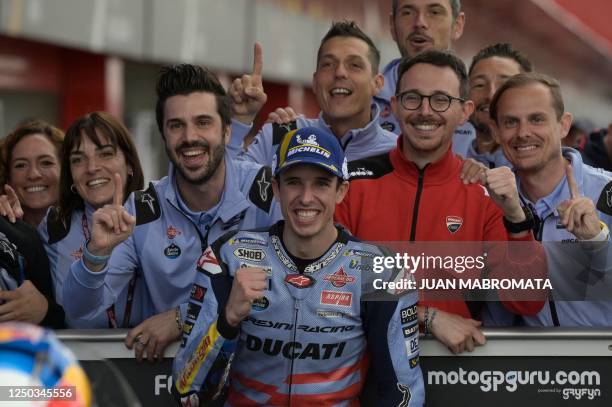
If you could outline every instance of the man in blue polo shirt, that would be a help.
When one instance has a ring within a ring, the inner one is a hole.
[[[567,135],[573,118],[564,108],[559,83],[553,78],[538,73],[524,73],[510,78],[498,90],[491,103],[490,114],[499,129],[495,132],[507,158],[514,167],[522,200],[531,210],[535,218],[535,237],[544,243],[547,254],[549,273],[553,289],[545,306],[536,316],[523,316],[522,320],[526,325],[545,326],[612,326],[612,309],[610,275],[612,271],[612,247],[610,243],[609,228],[612,223],[612,174],[583,164],[579,151],[561,145],[561,139]],[[517,323],[516,319],[496,304],[488,302],[488,311],[483,316],[484,324],[495,325]]]
[[[152,360],[162,356],[167,344],[178,339],[181,329],[181,321],[186,312],[189,293],[198,263],[204,261],[203,253],[208,245],[232,229],[266,227],[281,217],[271,189],[271,169],[252,163],[233,160],[225,153],[225,146],[229,142],[231,111],[229,97],[213,73],[199,66],[183,64],[163,68],[157,84],[158,98],[156,108],[157,123],[171,163],[168,176],[150,185],[148,189],[135,193],[127,201],[123,209],[121,197],[115,196],[115,205],[108,205],[94,213],[91,238],[85,248],[82,260],[74,263],[64,285],[65,307],[67,314],[82,318],[104,312],[136,272],[145,282],[144,295],[148,295],[152,305],[143,322],[132,329],[126,339],[127,347],[135,346],[136,357]]]

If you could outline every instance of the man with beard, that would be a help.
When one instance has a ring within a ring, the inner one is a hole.
[[[492,276],[507,271],[509,266],[518,278],[531,277],[545,273],[543,252],[531,234],[533,219],[520,203],[514,175],[507,166],[486,170],[485,187],[474,184],[466,185],[459,178],[462,162],[451,150],[451,141],[455,127],[467,121],[473,111],[473,103],[468,98],[468,81],[465,66],[461,60],[447,51],[428,50],[403,62],[399,68],[400,79],[395,95],[391,100],[393,109],[400,122],[402,132],[396,148],[388,153],[349,163],[349,172],[354,168],[363,168],[362,174],[351,178],[350,188],[344,200],[337,208],[335,218],[360,239],[373,242],[390,241],[413,242],[437,241],[460,242],[528,241],[529,254],[522,250],[520,258],[502,252],[503,259],[492,255],[486,262]],[[419,301],[418,320],[454,353],[473,350],[475,345],[485,344],[485,338],[480,329],[480,309],[463,301]],[[533,315],[542,308],[543,302],[504,301],[503,304],[515,313]]]
[[[116,191],[115,202],[95,212],[90,241],[86,245],[82,261],[74,262],[66,282],[79,299],[78,309],[89,310],[91,315],[104,312],[136,272],[145,280],[146,298],[135,298],[134,301],[149,301],[149,315],[142,315],[143,321],[128,333],[125,344],[130,348],[134,346],[137,359],[147,356],[150,361],[162,356],[166,345],[179,337],[183,317],[197,311],[187,308],[189,293],[198,265],[208,260],[203,253],[208,245],[230,230],[266,227],[281,217],[276,203],[272,201],[271,169],[251,163],[232,160],[225,154],[225,147],[229,140],[231,114],[230,99],[214,74],[202,67],[185,64],[163,67],[157,85],[156,120],[171,163],[168,176],[150,184],[149,188],[133,194],[122,207],[121,190]]]
[[[381,127],[398,134],[402,132],[391,106],[391,98],[395,93],[398,75],[398,68],[402,58],[411,58],[428,49],[450,50],[453,42],[459,39],[462,35],[465,23],[465,15],[461,10],[460,0],[392,0],[392,11],[389,19],[391,36],[397,44],[401,57],[393,60],[383,69],[384,87],[374,98],[375,103],[379,106],[381,113],[379,118]],[[475,131],[472,125],[466,122],[456,128],[453,138],[452,148],[455,153],[465,157],[469,145],[475,136]]]
[[[512,48],[512,44],[504,43],[499,43],[487,47],[478,52],[474,57],[468,72],[470,88],[469,97],[475,105],[475,110],[471,117],[471,121],[476,129],[476,138],[470,143],[466,158],[472,158],[482,163],[489,168],[495,168],[503,165],[511,167],[512,166],[505,157],[503,151],[493,137],[494,125],[489,115],[489,107],[496,90],[509,78],[520,73],[531,72],[533,68],[531,62],[520,52]]]
[[[289,118],[286,112],[293,112],[290,108],[279,110],[287,120],[282,120],[283,124],[266,124],[245,151],[239,157],[265,165],[270,165],[282,137],[288,130],[307,126],[321,128],[332,132],[339,140],[349,161],[391,150],[396,145],[397,135],[383,129],[378,125],[379,109],[372,101],[372,97],[377,94],[383,85],[383,77],[378,72],[380,53],[370,38],[353,22],[343,21],[334,23],[321,41],[317,56],[317,64],[312,83],[313,91],[322,112],[316,120],[293,116]],[[244,76],[235,80],[228,93],[232,96],[234,113],[232,125],[232,146],[240,145],[248,132],[255,117],[267,99],[261,81],[262,59],[260,46],[256,45],[253,74]]]

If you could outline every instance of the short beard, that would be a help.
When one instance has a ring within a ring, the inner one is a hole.
[[[193,185],[201,185],[207,183],[217,171],[224,157],[225,151],[225,145],[222,143],[213,150],[209,150],[210,157],[206,171],[200,176],[196,178],[191,178],[186,170],[183,169],[179,164],[178,160],[175,161],[172,155],[168,151],[168,156],[171,160],[182,178],[187,182]]]

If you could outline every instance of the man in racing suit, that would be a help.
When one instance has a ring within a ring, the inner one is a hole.
[[[294,121],[284,125],[266,123],[246,151],[240,151],[244,138],[249,132],[254,119],[266,100],[261,81],[261,51],[256,44],[255,61],[253,75],[246,75],[235,80],[228,92],[233,96],[233,108],[232,133],[230,145],[238,157],[264,165],[271,165],[278,145],[286,132],[292,129],[309,126],[316,127],[330,131],[338,138],[348,160],[351,161],[371,155],[389,151],[395,146],[397,135],[381,128],[378,123],[379,109],[372,101],[372,96],[378,92],[383,84],[383,78],[378,72],[380,53],[370,38],[353,22],[335,22],[323,38],[317,55],[317,67],[313,77],[313,92],[322,111],[316,120],[293,116]]]
[[[362,292],[368,289],[373,272],[368,267],[373,257],[385,255],[378,247],[360,242],[333,224],[334,207],[343,197],[348,187],[345,158],[335,136],[319,129],[306,127],[287,133],[279,149],[273,191],[280,202],[285,219],[266,231],[243,231],[227,235],[208,248],[199,262],[199,272],[191,292],[189,307],[183,326],[183,341],[174,362],[174,388],[185,405],[196,405],[227,394],[227,405],[357,405],[370,358],[379,396],[378,405],[422,406],[424,402],[423,380],[418,361],[417,297],[415,291],[406,291],[392,301],[363,301]]]
[[[542,241],[548,256],[549,273],[554,287],[545,306],[536,316],[522,316],[522,323],[532,326],[612,326],[612,309],[610,276],[612,272],[612,248],[609,237],[609,228],[612,223],[612,173],[583,164],[579,151],[562,146],[561,141],[568,134],[573,116],[565,111],[559,84],[555,79],[539,74],[519,74],[508,80],[497,92],[491,103],[491,119],[497,123],[499,141],[506,155],[515,167],[521,198],[531,209],[537,220],[534,232],[536,239]],[[483,316],[484,323],[491,325],[507,324],[521,320],[491,303]]]
[[[389,17],[391,34],[399,49],[401,57],[393,60],[383,68],[384,86],[373,98],[379,109],[379,123],[382,128],[397,134],[401,134],[401,128],[391,106],[391,98],[397,93],[398,69],[403,58],[410,58],[425,50],[432,49],[446,50],[451,49],[452,42],[458,40],[462,35],[465,22],[465,14],[461,10],[460,0],[444,0],[440,1],[422,0],[392,0],[392,11]],[[467,121],[456,128],[453,135],[452,148],[455,153],[465,158],[470,145],[476,135],[474,126]]]
[[[336,210],[336,220],[345,226],[358,238],[370,241],[447,241],[451,242],[523,240],[532,241],[530,215],[521,206],[512,172],[506,166],[486,171],[485,187],[476,184],[466,185],[459,178],[462,162],[450,149],[454,127],[467,119],[473,111],[473,102],[464,99],[467,95],[467,76],[464,63],[449,52],[431,50],[424,52],[405,62],[400,69],[400,95],[392,100],[403,131],[396,148],[387,154],[372,157],[352,163],[349,169],[351,175],[351,187],[346,197]],[[427,301],[420,302],[419,317],[422,322],[429,307],[437,309],[437,317],[432,325],[432,333],[455,353],[473,349],[474,344],[484,344],[485,338],[479,328],[480,310],[463,301]],[[539,245],[527,243],[530,258],[499,258],[497,265],[517,264],[513,268],[515,277],[541,277],[545,274],[544,253]],[[543,301],[525,302],[505,300],[504,305],[521,314],[535,314],[543,307]],[[539,293],[534,293],[534,298],[539,298]]]
[[[268,227],[281,217],[271,189],[271,169],[247,162],[231,160],[224,150],[229,138],[231,110],[229,98],[213,73],[198,66],[185,64],[165,67],[158,81],[157,120],[171,163],[168,177],[151,184],[147,190],[134,193],[122,207],[120,199],[95,212],[90,240],[84,249],[83,258],[73,264],[64,286],[64,304],[67,314],[79,318],[95,317],[106,309],[129,282],[135,270],[139,269],[145,283],[144,295],[149,295],[152,308],[143,312],[146,319],[129,332],[125,342],[128,347],[134,346],[137,359],[146,355],[150,361],[161,356],[167,344],[180,337],[180,315],[184,315],[198,260],[208,245],[231,229]]]

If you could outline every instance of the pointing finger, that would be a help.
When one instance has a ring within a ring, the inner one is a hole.
[[[263,50],[261,44],[255,41],[254,48],[253,67],[252,76],[257,76],[260,81],[261,77],[263,68]]]
[[[580,195],[577,184],[574,177],[571,164],[566,165],[566,176],[569,189],[570,193],[570,197],[571,199],[575,199],[580,197]]]

